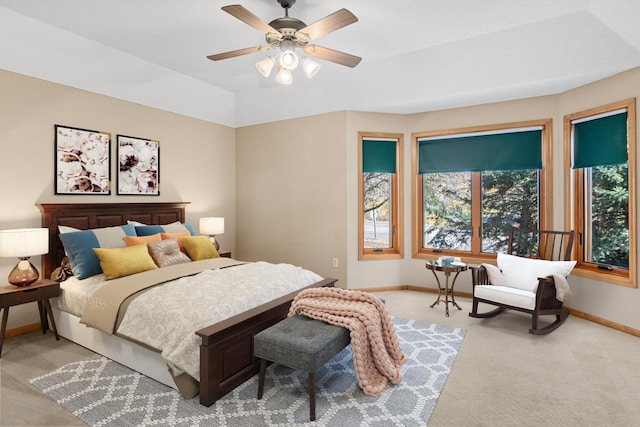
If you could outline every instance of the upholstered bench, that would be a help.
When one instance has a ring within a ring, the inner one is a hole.
[[[295,315],[285,319],[255,335],[254,340],[254,355],[261,359],[259,376],[258,399],[262,399],[263,393],[266,367],[268,360],[294,369],[298,369],[309,373],[310,420],[315,421],[315,372],[350,343],[350,333],[348,329],[316,320],[300,315]]]

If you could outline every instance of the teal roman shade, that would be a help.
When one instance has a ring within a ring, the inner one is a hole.
[[[449,138],[419,139],[419,173],[423,174],[428,173],[468,172],[507,170],[542,169],[542,130],[536,129],[502,133],[456,136]]]
[[[619,164],[627,162],[627,111],[617,114],[586,121],[582,121],[574,124],[573,133],[573,169],[590,167]]]
[[[396,173],[396,140],[362,140],[362,167],[363,173]]]

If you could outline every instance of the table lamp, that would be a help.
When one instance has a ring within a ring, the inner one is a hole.
[[[200,234],[208,235],[210,240],[217,250],[219,250],[219,244],[215,238],[215,235],[222,234],[224,233],[224,218],[220,217],[207,217],[205,218],[200,218],[199,227]]]
[[[49,250],[49,230],[46,228],[33,228],[27,229],[0,230],[0,257],[17,257],[20,261],[10,273],[8,277],[8,281],[11,285],[18,286],[27,286],[35,282],[39,279],[39,273],[29,260],[31,256],[46,254]]]

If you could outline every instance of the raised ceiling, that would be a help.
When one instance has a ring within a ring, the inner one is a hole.
[[[354,13],[360,21],[319,39],[316,44],[363,57],[362,62],[354,69],[322,61],[319,73],[308,81],[300,69],[294,72],[294,85],[282,86],[259,75],[253,64],[269,54],[262,52],[217,62],[207,60],[206,55],[263,44],[264,35],[219,9],[235,1],[189,0],[0,0],[0,68],[15,72],[234,127],[342,110],[353,110],[404,114],[559,93],[640,65],[640,0],[357,0],[298,0],[288,14],[309,24],[343,7]],[[285,15],[277,0],[235,0],[266,22]]]

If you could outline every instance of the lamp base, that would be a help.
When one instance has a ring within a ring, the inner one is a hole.
[[[219,244],[215,238],[215,236],[211,235],[210,234],[209,238],[211,242],[214,246],[217,252],[218,250],[219,252]]]
[[[35,282],[39,279],[39,273],[35,267],[31,264],[28,257],[26,258],[20,258],[19,262],[10,273],[8,277],[8,282],[12,285],[19,287],[22,287],[30,285]]]

